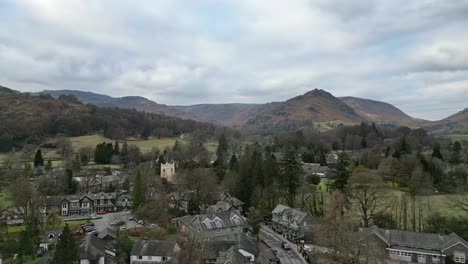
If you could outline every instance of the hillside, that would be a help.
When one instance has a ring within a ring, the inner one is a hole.
[[[433,133],[446,134],[468,134],[468,108],[467,108],[446,118],[438,121],[433,122],[423,127],[427,130]]]
[[[382,124],[403,125],[411,127],[418,127],[429,122],[424,120],[413,118],[406,114],[402,111],[396,107],[391,104],[384,102],[367,99],[352,97],[341,97],[340,99],[345,103],[355,110],[359,115],[363,117],[367,120],[378,124]]]
[[[164,104],[160,104],[140,96],[129,96],[117,98],[105,95],[88,92],[73,90],[46,90],[35,94],[49,94],[56,99],[62,95],[73,95],[85,104],[91,104],[102,107],[116,107],[126,109],[135,109],[139,111],[161,114],[188,119],[200,120],[199,119],[185,112],[179,110],[174,107],[170,107]]]
[[[324,90],[316,89],[299,96],[298,96],[261,111],[253,118],[248,121],[247,125],[259,128],[280,127],[293,129],[309,125],[315,122],[329,122],[331,121],[339,123],[358,123],[365,119],[350,107],[339,99]]]
[[[24,144],[36,144],[46,137],[59,135],[76,136],[98,133],[113,139],[130,137],[145,138],[149,136],[166,137],[172,137],[202,129],[206,134],[212,134],[214,130],[214,125],[157,114],[149,114],[128,109],[109,108],[99,107],[90,104],[84,105],[73,97],[55,99],[49,95],[31,96],[25,94],[11,92],[7,90],[0,90],[0,139],[1,151],[8,151],[14,146],[20,147]]]
[[[177,106],[177,108],[194,116],[199,120],[210,122],[227,126],[240,127],[244,125],[249,119],[254,118],[257,113],[262,109],[268,106],[270,104],[240,104],[235,103],[231,104],[202,104],[187,106]]]

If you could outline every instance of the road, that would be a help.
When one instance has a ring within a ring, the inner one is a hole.
[[[282,264],[308,264],[298,252],[296,245],[291,243],[281,236],[277,234],[267,226],[262,225],[259,235],[260,239],[269,247],[273,250],[277,250],[277,256],[280,260]],[[291,250],[287,251],[281,248],[281,242],[287,242],[292,248]],[[267,263],[269,262],[264,262]]]

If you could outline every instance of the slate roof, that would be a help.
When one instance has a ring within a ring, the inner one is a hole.
[[[242,217],[238,211],[227,211],[223,212],[220,212],[212,214],[205,214],[190,216],[186,216],[174,219],[175,221],[179,221],[183,223],[187,226],[191,226],[193,228],[197,230],[201,229],[206,230],[214,230],[216,229],[233,227],[244,226],[247,224],[246,220]]]
[[[106,247],[112,247],[114,246],[107,241],[100,239],[97,237],[93,235],[87,235],[80,246],[80,260],[82,259],[93,260],[97,260],[107,255],[105,253]]]
[[[275,219],[273,216],[273,220],[283,221],[287,223],[300,223],[306,218],[307,214],[306,212],[303,212],[293,208],[280,204],[275,207],[275,208],[272,212],[273,215],[277,215],[279,219]]]
[[[175,248],[177,243],[173,241],[153,240],[139,240],[134,243],[131,253],[132,256],[164,256],[169,257],[174,255]]]
[[[468,242],[463,239],[454,233],[447,235],[441,235],[433,233],[424,233],[390,229],[377,228],[377,225],[363,230],[363,234],[366,236],[373,234],[377,235],[377,236],[391,247],[400,249],[404,248],[409,249],[419,249],[433,251],[443,251],[450,247],[460,243],[467,247],[468,247]]]

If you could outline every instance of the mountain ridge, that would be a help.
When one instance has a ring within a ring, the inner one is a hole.
[[[453,121],[453,115],[438,121],[429,121],[412,117],[392,104],[381,101],[350,96],[336,97],[324,90],[315,89],[284,101],[261,104],[236,103],[216,104],[197,104],[185,106],[160,104],[141,96],[110,97],[111,96],[76,90],[45,90],[34,95],[48,93],[57,99],[60,95],[73,94],[82,102],[108,107],[128,108],[171,116],[238,128],[251,127],[283,127],[298,128],[315,123],[326,122],[331,122],[347,124],[358,123],[362,121],[372,122],[382,125],[417,127],[422,127],[432,132],[443,133],[446,126],[449,131],[456,131],[460,125]],[[462,130],[468,129],[462,126]]]

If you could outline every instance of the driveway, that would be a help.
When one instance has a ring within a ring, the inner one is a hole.
[[[260,231],[259,236],[262,241],[269,247],[273,250],[277,250],[277,256],[280,260],[282,264],[288,264],[286,263],[295,264],[307,264],[303,257],[298,253],[296,245],[291,243],[286,239],[280,235],[277,234],[267,226],[262,225]],[[292,248],[291,250],[287,251],[281,248],[281,242],[287,242]]]

